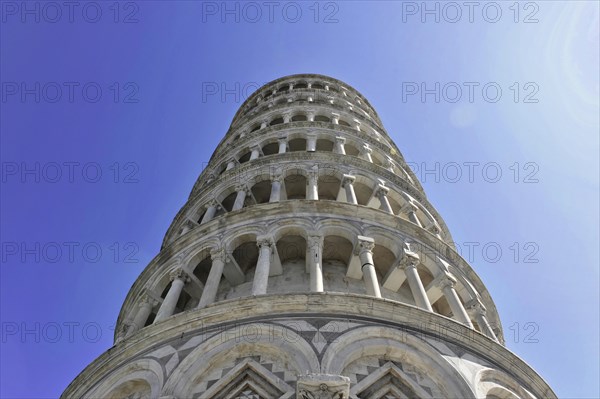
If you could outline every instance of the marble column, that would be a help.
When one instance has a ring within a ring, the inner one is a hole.
[[[199,302],[196,308],[202,308],[214,303],[223,272],[223,271],[227,257],[226,252],[222,249],[217,249],[210,252],[212,263],[210,271],[205,285]]]
[[[288,123],[290,122],[292,117],[291,113],[285,113],[282,115],[284,123]]]
[[[479,327],[480,331],[485,335],[495,341],[499,341],[496,336],[487,319],[486,310],[483,304],[476,299],[474,299],[467,304],[468,311],[472,314]]]
[[[308,173],[307,180],[307,186],[306,199],[311,200],[317,200],[319,199],[318,194],[318,172],[314,171],[312,171]]]
[[[367,145],[369,144],[365,144],[362,149],[361,154],[360,154],[362,158],[372,163],[373,162],[371,154],[372,153],[372,149]]]
[[[311,292],[323,292],[323,281],[322,258],[323,236],[318,234],[313,234],[308,236],[307,244],[308,250],[306,262],[307,262],[310,275],[310,286]]]
[[[416,305],[421,308],[432,312],[433,310],[426,294],[426,292],[419,275],[418,276],[417,267],[420,261],[419,255],[411,250],[409,244],[405,243],[403,251],[403,257],[401,260],[399,267],[403,269],[407,278],[411,292],[413,295]]]
[[[263,295],[267,293],[268,280],[270,269],[271,251],[272,239],[269,237],[257,237],[257,245],[259,248],[259,255],[255,271],[252,289],[252,295]]]
[[[310,133],[308,134],[307,135],[307,152],[314,152],[316,151],[317,137],[315,133]]]
[[[441,279],[438,284],[449,304],[452,312],[455,319],[468,327],[473,328],[473,325],[454,287],[456,282],[456,279],[450,276],[448,276]]]
[[[334,113],[330,114],[332,115],[331,120],[332,118],[332,123],[338,125],[336,124],[340,124],[339,123],[340,114]]]
[[[335,139],[335,144],[334,151],[335,153],[344,155],[346,154],[345,149],[345,144],[346,140],[344,137],[338,136]]]
[[[171,286],[166,296],[163,301],[154,321],[156,323],[169,317],[173,314],[182,291],[184,286],[190,279],[182,268],[177,268],[170,273],[170,277],[172,282]]]
[[[409,221],[410,221],[420,227],[422,227],[422,225],[417,216],[417,214],[418,206],[415,204],[411,202],[407,202],[400,210],[400,214],[401,213],[405,212],[407,214]]]
[[[390,172],[395,173],[394,164],[393,160],[389,157],[387,157],[386,160],[385,166]]]
[[[346,194],[347,202],[356,205],[358,204],[354,189],[353,184],[355,181],[355,176],[344,174],[343,176],[342,183],[342,187],[344,187]]]
[[[373,239],[369,237],[359,236],[358,238],[360,247],[359,256],[361,263],[361,267],[366,288],[367,294],[380,298],[381,298],[380,288],[373,260],[373,250],[375,245]]]
[[[235,211],[243,208],[245,200],[247,193],[247,187],[243,185],[239,185],[241,186],[236,187],[237,195],[234,204],[231,211]]]
[[[273,177],[272,181],[271,192],[269,202],[279,202],[281,199],[281,189],[283,178],[282,174],[277,176]]]
[[[228,171],[234,168],[236,164],[235,160],[234,159],[230,159],[232,160],[229,160],[226,168],[226,171]]]
[[[144,327],[152,311],[152,309],[158,302],[147,294],[143,294],[140,298],[135,316],[133,321],[130,327],[127,332],[127,336],[128,336],[138,331]]]
[[[251,155],[249,160],[251,161],[256,159],[259,158],[260,154],[260,147],[257,145],[256,145],[251,148]]]
[[[201,224],[203,224],[213,219],[216,213],[220,206],[216,200],[211,200],[213,201],[210,201],[207,209],[200,223]]]
[[[285,153],[287,150],[287,137],[279,137],[278,140],[279,148],[278,153],[281,154]]]
[[[378,198],[384,211],[388,212],[386,213],[394,214],[388,199],[387,196],[388,191],[389,193],[389,188],[386,187],[381,184],[377,186],[375,194]]]

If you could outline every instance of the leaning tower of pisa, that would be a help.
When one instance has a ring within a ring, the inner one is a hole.
[[[284,77],[264,85],[245,101],[167,232],[160,251],[132,285],[118,317],[114,346],[85,368],[66,389],[62,398],[119,398],[140,399],[235,398],[360,399],[401,398],[556,398],[549,385],[527,364],[505,348],[502,329],[494,303],[480,278],[453,247],[451,234],[385,130],[377,114],[366,99],[349,85],[327,76],[306,74]]]

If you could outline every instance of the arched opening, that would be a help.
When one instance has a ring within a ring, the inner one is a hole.
[[[307,180],[305,176],[297,174],[299,175],[291,175],[286,177],[284,181],[285,186],[286,190],[286,195],[288,200],[299,199],[306,199],[306,192]]]
[[[327,291],[348,292],[349,288],[345,275],[352,256],[353,249],[353,245],[350,241],[343,237],[335,235],[324,236],[322,258],[322,262],[324,290]]]
[[[391,207],[394,214],[394,215],[398,215],[399,212],[401,207],[400,203],[395,199],[389,195],[387,197]]]
[[[288,147],[290,152],[306,151],[306,140],[302,138],[297,138],[290,140],[288,143]]]
[[[379,166],[383,166],[383,161],[380,155],[375,151],[374,150],[371,154],[371,157],[373,161],[373,163]]]
[[[357,147],[352,144],[346,143],[344,148],[347,155],[355,156],[358,157],[360,153],[360,152]]]
[[[331,122],[331,119],[329,117],[322,115],[316,115],[314,119],[315,122],[327,122],[327,123]]]
[[[244,274],[247,275],[246,281],[252,281],[248,275],[249,272],[254,270],[257,263],[259,254],[255,236],[248,236],[250,235],[241,237],[238,239],[239,243],[232,252],[232,256]]]
[[[308,87],[307,83],[301,82],[303,83],[297,83],[293,85],[294,89],[307,89]]]
[[[193,269],[193,273],[204,285],[206,282],[212,265],[212,261],[209,253],[206,252],[196,255],[196,261],[192,260],[192,263],[197,262]]]
[[[340,180],[336,177],[330,174],[325,174],[318,177],[318,192],[319,200],[336,200],[340,189],[341,184]]]
[[[332,141],[325,139],[318,139],[316,145],[316,151],[327,152],[332,152],[333,150],[334,144]]]
[[[344,120],[343,119],[339,119],[338,124],[339,122],[339,125],[343,126],[350,127],[350,124]]]
[[[271,182],[268,180],[264,180],[255,184],[251,189],[252,193],[257,204],[265,203],[269,202],[271,191]]]
[[[251,152],[247,152],[238,159],[238,162],[241,164],[248,162],[251,156]]]
[[[299,114],[297,115],[292,116],[291,121],[294,122],[307,121],[307,119],[306,115]]]
[[[250,132],[253,132],[259,130],[261,126],[261,124],[257,124],[253,126]]]
[[[289,266],[290,264],[302,266],[301,270],[304,272],[304,266],[306,254],[306,242],[305,238],[299,235],[285,235],[278,240],[276,245],[280,260],[283,266]]]
[[[380,284],[383,282],[383,278],[387,275],[388,271],[395,261],[396,257],[394,253],[386,247],[381,245],[376,244],[373,250],[373,262],[374,262]]]
[[[198,224],[201,222],[204,217],[204,216],[206,213],[207,209],[206,207],[202,207],[195,216],[194,219]]]
[[[277,154],[279,149],[278,144],[276,143],[269,143],[262,148],[262,151],[264,156]]]
[[[318,83],[312,83],[311,88],[314,89],[318,89],[323,90],[324,88],[324,86],[322,84]]]
[[[361,205],[367,205],[371,197],[373,190],[371,187],[366,185],[366,184],[359,182],[355,182],[354,185],[354,189],[358,204]]]
[[[282,117],[278,117],[270,122],[270,126],[274,126],[279,124],[283,124],[284,122],[284,121]]]
[[[221,202],[223,209],[224,207],[223,211],[229,212],[232,210],[237,194],[238,193],[234,191],[224,198]]]

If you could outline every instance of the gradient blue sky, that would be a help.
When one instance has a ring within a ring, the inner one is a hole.
[[[228,8],[240,7],[239,23],[234,15],[209,15],[200,3],[188,1],[143,1],[118,3],[118,16],[113,1],[81,2],[70,21],[66,7],[60,17],[43,2],[0,2],[1,160],[1,319],[2,325],[0,387],[1,398],[55,398],[84,367],[112,345],[112,327],[130,285],[158,251],[164,234],[247,93],[207,95],[206,86],[249,89],[290,73],[321,73],[343,80],[363,93],[376,109],[388,132],[417,171],[431,202],[445,219],[457,243],[489,289],[501,315],[508,347],[538,371],[562,398],[599,398],[599,55],[598,3],[594,1],[545,1],[516,3],[498,2],[503,14],[497,23],[491,22],[495,10],[482,1],[470,21],[466,7],[460,20],[451,23],[455,10],[447,8],[437,24],[433,15],[402,13],[421,3],[363,1],[318,3],[316,21],[314,2],[296,2],[283,13],[284,3],[278,3],[271,23],[264,2],[260,18],[242,3],[228,2]],[[436,84],[479,82],[472,103],[465,92],[456,104],[446,98],[403,96],[411,82],[433,88]],[[480,87],[494,81],[503,91],[497,103],[485,100]],[[40,81],[40,102],[31,94],[23,94],[21,84],[33,89]],[[471,183],[465,162],[479,162]],[[439,176],[422,174],[423,167],[433,170],[439,162]],[[21,13],[21,6],[35,10],[37,3],[40,15]],[[54,102],[56,84],[63,87],[62,98]],[[24,168],[35,168],[39,163],[39,173],[21,175]],[[455,163],[461,165],[463,176],[455,182]],[[96,86],[102,90],[102,97],[92,103]],[[534,104],[523,100],[537,88]],[[468,242],[478,242],[473,254],[467,253]],[[75,83],[72,101],[65,82]],[[503,175],[492,184],[497,167]],[[71,180],[67,164],[72,162],[74,174]],[[61,165],[61,177],[56,178],[56,164]],[[296,8],[303,13],[294,24]],[[493,249],[503,249],[497,261]],[[76,246],[70,259],[68,245]],[[97,8],[103,13],[93,22]]]

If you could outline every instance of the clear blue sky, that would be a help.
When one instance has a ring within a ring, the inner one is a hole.
[[[504,327],[508,348],[530,363],[562,398],[598,398],[599,320],[599,197],[599,38],[598,3],[581,1],[495,2],[499,7],[483,2],[472,10],[439,6],[439,16],[422,12],[421,3],[381,2],[278,3],[270,17],[267,4],[258,2],[262,14],[244,3],[227,2],[233,13],[221,15],[221,3],[181,1],[83,2],[72,10],[58,2],[60,10],[46,2],[0,2],[2,95],[0,109],[2,177],[1,192],[1,398],[55,398],[85,366],[112,345],[112,327],[130,285],[159,250],[163,235],[246,95],[258,85],[291,73],[321,73],[343,80],[363,93],[376,108],[386,128],[422,180],[429,199],[444,218],[458,244],[495,299]],[[423,83],[434,94],[409,94]],[[216,83],[220,91],[214,96],[205,90]],[[424,175],[423,168],[435,170],[437,162],[440,171]],[[221,99],[221,87],[234,92]],[[475,169],[471,180],[468,164]],[[435,99],[436,81],[440,100]]]

